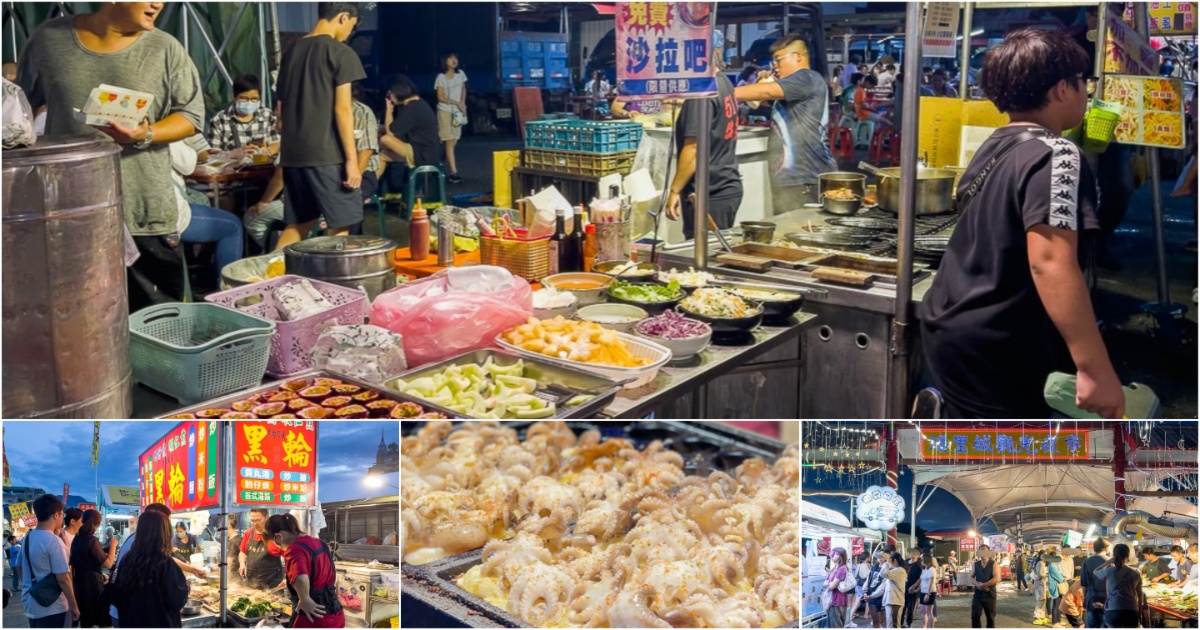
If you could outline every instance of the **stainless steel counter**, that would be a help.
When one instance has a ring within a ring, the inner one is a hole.
[[[602,416],[612,418],[640,418],[654,412],[657,418],[736,418],[797,417],[799,401],[795,376],[799,369],[801,336],[816,324],[817,315],[809,312],[805,310],[793,317],[787,326],[761,326],[742,346],[713,345],[695,357],[666,365],[649,385],[635,389],[622,391],[604,411]],[[766,407],[773,406],[767,401],[756,407],[754,392],[746,389],[765,391],[769,397],[791,397],[792,406],[786,401],[775,400],[774,408],[783,410],[787,415],[767,414]],[[729,380],[759,371],[757,378],[750,376],[745,378],[762,383],[756,388],[741,382],[732,388]],[[783,377],[776,383],[767,383],[772,377],[768,372]],[[729,415],[733,409],[750,415]]]

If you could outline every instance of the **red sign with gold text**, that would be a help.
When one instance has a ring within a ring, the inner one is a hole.
[[[139,462],[140,503],[143,508],[152,503],[163,503],[173,511],[187,511],[207,508],[219,505],[221,457],[220,425],[218,421],[183,421],[141,455]]]
[[[234,423],[235,437],[234,463],[235,473],[235,501],[240,504],[271,505],[286,507],[311,506],[315,504],[317,427],[315,421],[279,420],[271,421]]]

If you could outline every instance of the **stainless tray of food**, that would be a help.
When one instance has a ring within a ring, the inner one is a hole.
[[[455,417],[496,417],[505,419],[568,418],[589,418],[597,415],[614,400],[623,383],[594,373],[551,362],[494,349],[483,349],[465,353],[438,363],[416,368],[388,381],[385,385],[392,391],[408,397],[431,410]],[[445,383],[456,379],[459,391],[452,393],[453,402],[448,405],[444,395],[438,396]]]
[[[159,417],[167,419],[254,419],[259,418],[290,419],[410,418],[414,417],[445,418],[444,412],[433,410],[419,400],[396,391],[333,372],[315,370],[283,380],[271,382],[177,410]],[[329,391],[321,391],[313,388],[324,388]]]

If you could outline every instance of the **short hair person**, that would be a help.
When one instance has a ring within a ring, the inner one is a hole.
[[[265,532],[265,527],[270,515],[266,508],[251,508],[250,515],[251,528],[244,533],[240,542],[239,563],[239,573],[247,585],[253,588],[270,589],[279,587],[283,584],[285,576],[282,559],[283,551]]]
[[[263,107],[261,101],[260,80],[257,75],[247,73],[238,76],[234,79],[232,88],[233,100],[230,106],[214,115],[209,124],[208,142],[216,150],[247,149],[264,150],[273,157],[279,153],[280,140],[276,114],[272,109]]]
[[[324,542],[303,532],[296,518],[290,514],[279,514],[270,517],[264,525],[264,534],[283,550],[287,569],[287,587],[293,604],[293,617],[291,627],[345,627],[344,614],[338,597],[336,568],[331,551]]]
[[[988,50],[981,81],[983,92],[1012,120],[984,142],[961,180],[959,199],[967,197],[941,266],[920,307],[922,345],[929,376],[944,398],[943,416],[955,418],[1050,417],[1043,393],[1047,377],[1056,370],[1077,373],[1076,405],[1108,419],[1124,415],[1124,394],[1101,337],[1080,260],[1098,229],[1096,181],[1076,145],[1061,137],[1062,132],[1081,123],[1087,105],[1088,55],[1066,34],[1027,27],[1008,34],[1003,43]],[[969,187],[992,157],[997,161],[973,197]]]

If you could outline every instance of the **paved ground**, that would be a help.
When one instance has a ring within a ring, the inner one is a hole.
[[[999,586],[999,592],[995,622],[997,628],[1037,628],[1050,626],[1036,626],[1032,623],[1033,617],[1033,598],[1027,591],[1019,594],[1015,591],[1012,582],[1002,582]],[[939,598],[938,603],[938,620],[934,627],[943,628],[971,628],[971,607],[972,595],[966,591]],[[868,629],[872,625],[861,616],[855,620],[855,627]],[[918,608],[914,616],[914,628],[922,627]],[[986,617],[981,615],[981,625],[986,626]]]
[[[19,592],[14,591],[8,602],[8,605],[3,609],[2,626],[5,628],[29,628],[28,618],[25,615]],[[3,588],[11,590],[11,570],[5,562],[3,573]]]

